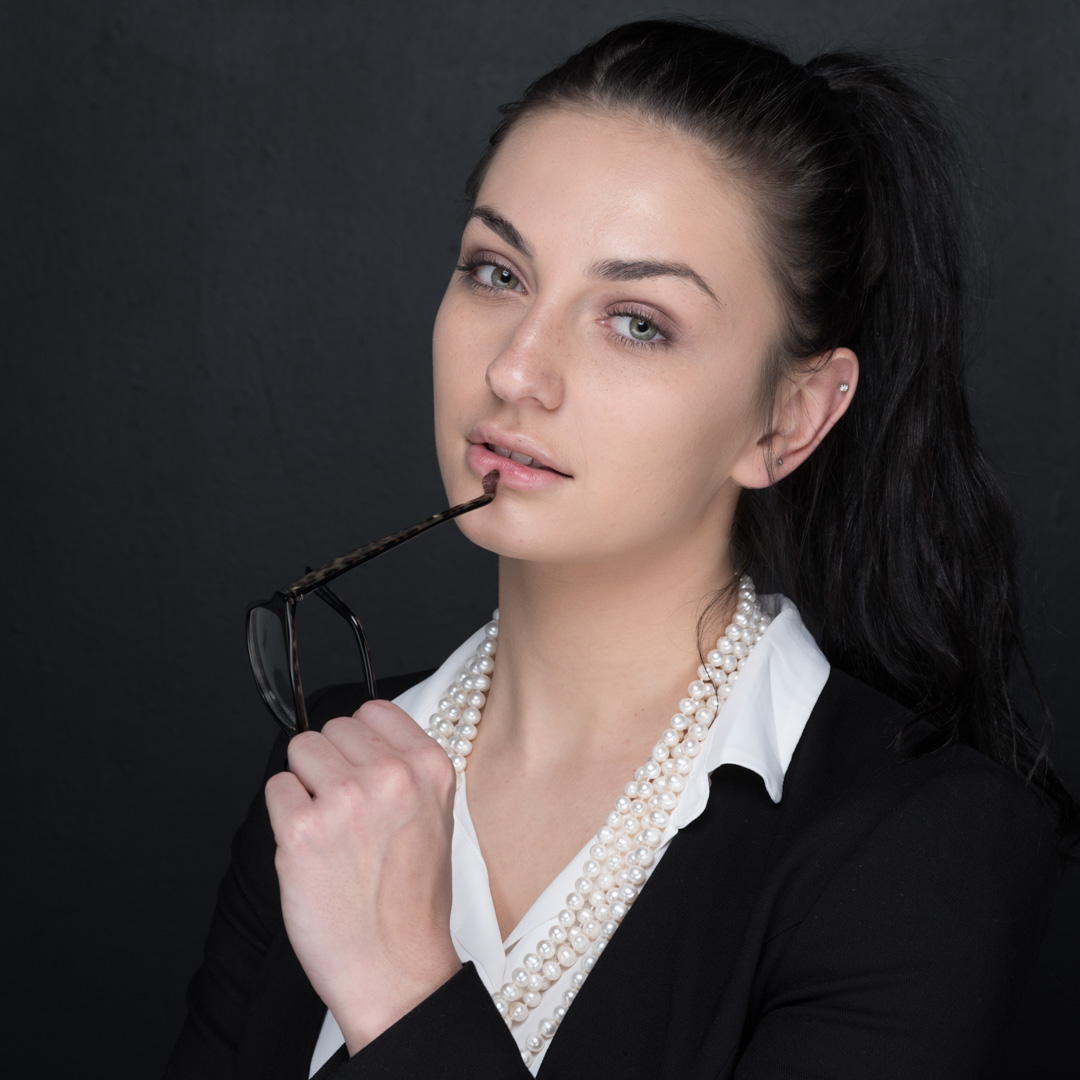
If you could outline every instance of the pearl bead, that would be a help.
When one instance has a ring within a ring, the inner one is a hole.
[[[456,731],[459,736],[470,741],[474,740],[478,733],[478,729],[475,724],[464,720],[457,725]]]
[[[497,650],[496,644],[494,640],[485,640],[479,647],[477,651],[488,657],[494,656]]]
[[[493,620],[485,626],[485,634],[490,638],[497,638],[499,633],[499,626],[497,620]]]
[[[531,1065],[534,1055],[527,1050],[523,1050],[520,1054],[521,1060],[526,1067],[532,1066]]]
[[[562,969],[561,965],[555,960],[548,960],[544,962],[543,973],[547,979],[553,982],[557,981],[561,975]]]
[[[610,911],[613,922],[621,922],[627,913],[628,909],[627,904],[620,900],[610,905]]]
[[[546,1018],[540,1022],[539,1029],[539,1033],[546,1039],[552,1039],[558,1027],[552,1019]]]
[[[724,654],[718,649],[709,652],[706,659],[709,665],[715,668],[722,664]]]
[[[459,707],[467,705],[467,696],[464,690],[456,690],[452,692],[451,696],[453,700]]]
[[[542,962],[538,955],[534,953],[527,953],[523,958],[522,963],[526,970],[534,973],[540,970]]]
[[[540,993],[547,989],[550,983],[540,972],[533,972],[528,978],[527,989],[532,992]]]
[[[701,747],[697,739],[687,738],[681,746],[682,753],[689,758],[695,757],[699,754]]]
[[[605,845],[610,845],[614,839],[614,831],[610,826],[606,825],[597,830],[597,838],[599,842]]]
[[[468,706],[462,713],[462,720],[467,723],[474,725],[478,724],[481,718],[481,714],[479,710]]]
[[[490,679],[483,674],[479,674],[474,677],[474,688],[479,691],[487,691],[490,687]],[[487,659],[487,670],[490,671],[492,667],[491,659]]]
[[[504,1000],[497,996],[493,998],[496,1009],[500,1016],[506,1018],[508,1014],[508,1005]]]
[[[557,950],[557,957],[559,962],[563,968],[568,968],[577,960],[577,954],[573,947],[568,944],[561,944]]]
[[[704,683],[699,679],[690,683],[688,690],[690,697],[696,702],[706,697],[709,691]]]
[[[528,1007],[521,1001],[517,1001],[509,1006],[509,1016],[512,1021],[519,1023],[523,1021],[528,1015]]]
[[[537,952],[542,959],[547,960],[555,956],[555,946],[551,941],[545,938],[538,942],[536,948]]]
[[[517,968],[512,973],[511,977],[516,985],[523,987],[527,986],[529,976],[527,971],[523,968]]]
[[[466,767],[466,760],[463,755],[455,753],[451,758],[452,763],[455,770],[458,774],[463,774]]]
[[[619,827],[621,823],[621,816],[617,810],[613,810],[608,812],[605,819],[607,826],[614,829]]]
[[[528,991],[524,991],[522,998],[528,1009],[532,1010],[538,1007],[542,1003],[542,998],[540,992]]]
[[[695,723],[692,727],[700,725],[708,727],[712,723],[715,718],[715,714],[712,709],[703,707],[695,713]]]
[[[558,920],[561,925],[565,927],[571,926],[576,922],[576,917],[574,913],[566,909],[562,909],[559,913]]]
[[[600,861],[604,859],[606,855],[606,850],[603,844],[598,843],[591,846],[589,850],[589,854],[591,858]],[[574,907],[572,910],[576,910]],[[568,904],[568,906],[573,906]]]
[[[686,715],[680,713],[671,718],[671,727],[678,732],[685,731],[689,722]]]
[[[572,1004],[578,993],[573,988],[569,988],[564,991],[562,996],[564,1004],[568,1006]]]
[[[639,784],[639,800],[647,800],[654,793],[654,785],[652,781],[646,781]]]
[[[513,1002],[519,1000],[522,994],[521,988],[511,981],[502,986],[499,992],[503,999],[508,1002]]]
[[[466,701],[467,706],[472,708],[481,709],[486,702],[486,697],[484,693],[478,690],[475,690],[468,694]]]
[[[591,973],[596,963],[596,956],[592,955],[587,955],[582,962],[582,966],[586,973]]]
[[[575,880],[574,885],[575,890],[582,894],[586,894],[592,890],[592,881],[591,876],[588,877],[581,877]]]
[[[629,781],[624,788],[624,794],[631,799],[636,799],[638,794],[638,785],[636,781]]]
[[[677,794],[681,793],[685,789],[686,783],[685,779],[678,774],[667,777],[669,790]]]
[[[605,891],[613,886],[615,882],[613,876],[605,868],[596,879],[596,884],[599,889]]]
[[[567,1012],[567,1005],[557,1005],[553,1011],[552,1016],[557,1024],[561,1023]]]
[[[630,799],[625,795],[620,795],[615,801],[615,810],[622,815],[624,815],[629,812],[630,804]]]
[[[685,715],[691,715],[696,710],[697,706],[695,699],[691,697],[686,697],[681,699],[678,706],[681,713]]]
[[[530,1051],[537,1052],[543,1048],[544,1042],[541,1036],[537,1033],[531,1033],[526,1040],[526,1046]],[[529,1066],[529,1060],[524,1063]]]
[[[567,940],[567,930],[557,924],[549,928],[548,937],[556,946]]]
[[[660,741],[652,748],[651,756],[654,761],[661,763],[669,758],[669,750],[668,746],[664,741]]]

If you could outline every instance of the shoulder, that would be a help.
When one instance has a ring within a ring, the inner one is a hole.
[[[853,678],[834,670],[808,723],[784,783],[784,832],[788,848],[814,846],[818,851],[831,850],[835,859],[880,853],[895,867],[946,862],[960,876],[1048,880],[1059,864],[1052,820],[1034,791],[1015,774],[970,746],[955,744],[927,753],[915,753],[901,735],[912,727],[913,716],[903,706]]]

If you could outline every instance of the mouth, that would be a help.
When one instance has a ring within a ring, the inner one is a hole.
[[[524,466],[554,473],[558,475],[566,475],[546,465],[539,463],[534,458],[519,452],[510,450],[492,443],[482,443],[486,448],[496,454]]]

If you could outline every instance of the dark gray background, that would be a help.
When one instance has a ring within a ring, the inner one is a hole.
[[[5,1059],[47,1047],[52,1075],[78,1063],[115,1079],[157,1073],[181,1019],[183,987],[196,962],[232,831],[257,785],[273,729],[251,685],[240,627],[246,603],[347,548],[433,512],[443,504],[429,429],[429,325],[457,251],[461,186],[500,104],[538,73],[613,23],[662,11],[619,2],[419,3],[75,0],[5,5],[0,15],[4,523],[5,861],[7,984],[20,998]],[[782,35],[801,59],[840,43],[885,45],[928,67],[953,97],[978,157],[992,268],[969,379],[982,435],[1017,505],[1027,542],[1023,577],[1034,658],[1059,724],[1058,760],[1075,788],[1080,777],[1080,736],[1076,724],[1077,505],[1073,480],[1078,454],[1078,7],[1072,0],[784,0],[731,3],[691,7]],[[347,588],[370,622],[378,671],[433,666],[493,605],[493,565],[449,528],[391,556]],[[1074,874],[1063,893],[1010,1053],[1041,1077],[1075,1075],[1080,891]]]

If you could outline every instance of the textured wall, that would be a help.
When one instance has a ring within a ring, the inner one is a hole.
[[[522,5],[194,0],[178,3],[74,0],[5,5],[0,15],[0,235],[3,384],[5,629],[3,660],[8,749],[9,966],[29,1000],[19,1045],[48,1040],[53,1068],[107,1056],[113,1078],[156,1072],[174,1036],[232,831],[256,786],[273,728],[250,684],[240,625],[246,603],[346,548],[428,514],[443,504],[429,429],[428,357],[431,320],[456,252],[460,188],[500,103],[590,35],[653,10],[607,0]],[[837,43],[886,45],[927,66],[955,98],[982,167],[993,273],[970,379],[982,434],[1019,508],[1028,542],[1024,573],[1035,661],[1060,724],[1060,758],[1075,787],[1080,779],[1080,734],[1075,723],[1076,497],[1078,362],[1078,7],[1065,0],[777,0],[694,6],[783,36],[803,58]],[[493,604],[493,564],[448,528],[344,587],[366,615],[381,671],[435,664]],[[1073,876],[1062,899],[1013,1049],[1018,1058],[1073,1053],[1080,945],[1074,917],[1080,892]]]

